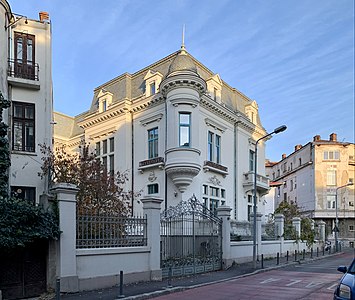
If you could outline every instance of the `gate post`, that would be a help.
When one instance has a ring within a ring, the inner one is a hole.
[[[230,241],[230,233],[231,229],[230,222],[230,212],[233,209],[227,206],[221,206],[217,208],[217,215],[222,221],[222,232],[221,230],[222,238],[222,264],[223,269],[226,269],[231,266],[233,262],[231,258]]]
[[[283,214],[275,214],[274,218],[275,226],[275,234],[280,243],[280,255],[282,256],[284,245],[284,222],[285,218]]]
[[[59,215],[59,224],[61,232],[59,244],[59,253],[58,257],[59,261],[57,264],[57,274],[60,279],[60,292],[75,292],[79,291],[79,285],[77,273],[76,256],[76,195],[79,189],[75,185],[66,183],[57,183],[51,190],[52,193],[56,194],[58,203]]]
[[[156,197],[150,197],[146,196],[140,200],[143,204],[143,211],[147,218],[147,245],[150,249],[150,260],[149,264],[151,274],[149,279],[157,281],[162,279],[162,271],[160,267],[160,214],[161,204],[163,201],[163,199]]]

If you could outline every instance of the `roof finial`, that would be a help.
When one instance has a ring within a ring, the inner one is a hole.
[[[182,40],[181,51],[180,50],[181,54],[186,54],[185,43],[184,44],[185,40],[185,24],[183,24],[182,36]]]

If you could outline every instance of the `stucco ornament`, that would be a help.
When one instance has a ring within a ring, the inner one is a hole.
[[[221,186],[221,182],[220,181],[215,174],[214,176],[213,176],[209,178],[208,182],[212,183],[212,184],[217,186]]]
[[[150,182],[154,182],[157,178],[154,171],[151,171],[148,177],[148,179]]]

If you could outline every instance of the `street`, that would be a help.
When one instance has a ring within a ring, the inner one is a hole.
[[[167,299],[171,300],[176,299],[211,299],[215,300],[220,299],[285,299],[289,300],[296,299],[332,299],[334,290],[342,274],[337,271],[338,265],[349,265],[354,256],[354,252],[352,251],[339,255],[319,260],[306,264],[289,266],[285,268],[265,272],[250,276],[240,278],[187,290],[180,292],[166,295],[156,298],[162,300]]]

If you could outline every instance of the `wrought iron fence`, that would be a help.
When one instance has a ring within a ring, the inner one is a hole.
[[[77,248],[103,248],[122,247],[147,246],[147,221],[146,217],[129,217],[121,216],[99,215],[82,214],[77,216]]]

